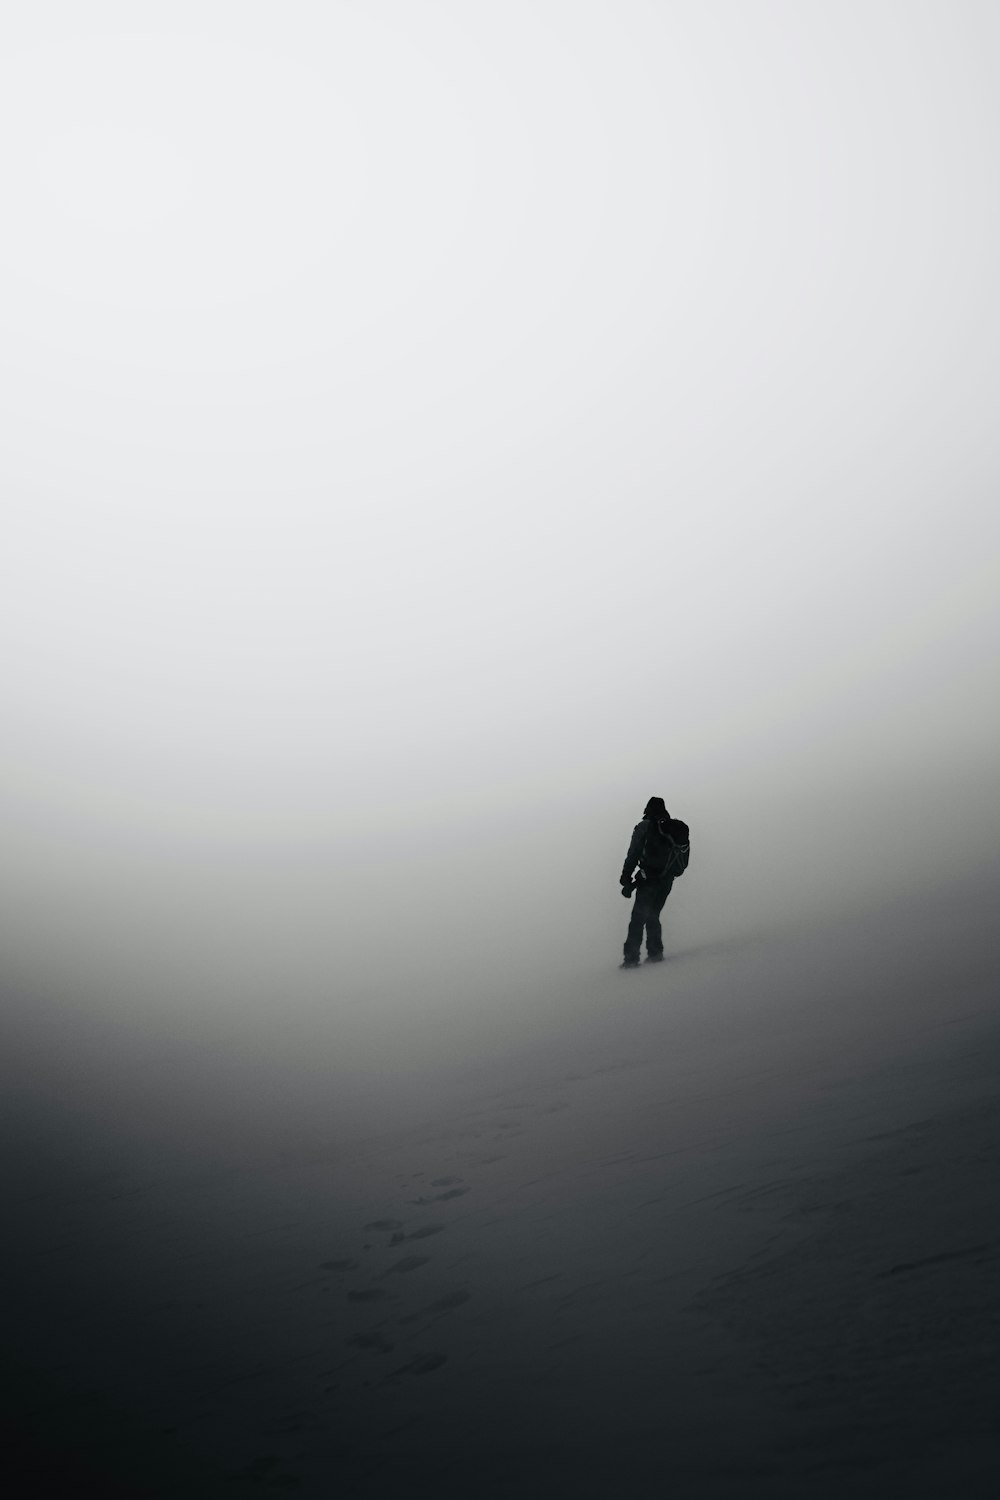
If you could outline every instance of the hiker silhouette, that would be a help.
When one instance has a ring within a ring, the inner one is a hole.
[[[690,835],[688,825],[670,815],[661,797],[651,797],[645,806],[642,819],[634,828],[620,878],[623,897],[629,898],[634,890],[636,894],[624,947],[622,968],[631,968],[639,965],[642,940],[645,932],[648,963],[663,961],[663,945],[660,915],[674,882],[688,866],[690,855]]]

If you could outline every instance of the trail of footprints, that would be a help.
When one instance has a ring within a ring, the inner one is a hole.
[[[349,1303],[384,1308],[396,1300],[395,1295],[380,1283],[412,1274],[429,1263],[431,1256],[424,1254],[410,1253],[394,1257],[384,1269],[374,1273],[367,1284],[347,1287],[346,1296]],[[365,1223],[364,1234],[379,1238],[365,1242],[364,1250],[378,1249],[395,1251],[414,1243],[424,1242],[444,1232],[447,1226],[443,1223],[425,1223],[408,1230],[402,1219],[382,1218]],[[471,1293],[460,1286],[426,1304],[421,1310],[396,1318],[400,1327],[418,1322],[423,1318],[449,1313],[469,1302]],[[450,1175],[431,1179],[430,1186],[436,1192],[410,1200],[414,1207],[426,1207],[459,1199],[472,1191],[462,1178]],[[395,1346],[386,1335],[386,1319],[381,1324],[352,1334],[346,1341],[349,1347],[364,1352],[389,1354]],[[405,1375],[424,1375],[441,1368],[447,1362],[447,1355],[439,1351],[416,1353],[409,1362],[390,1372],[384,1379],[392,1381]],[[344,1256],[320,1262],[320,1270],[348,1277],[364,1268],[359,1258]]]
[[[385,1316],[400,1297],[393,1288],[401,1285],[401,1279],[419,1272],[433,1258],[415,1249],[448,1229],[444,1222],[421,1223],[410,1230],[402,1219],[385,1217],[364,1224],[364,1234],[372,1237],[364,1242],[363,1251],[390,1252],[405,1249],[406,1253],[393,1257],[387,1266],[370,1274],[362,1259],[345,1255],[320,1262],[320,1269],[353,1282],[358,1271],[365,1277],[361,1284],[348,1284],[344,1291],[348,1303],[385,1314],[378,1324],[355,1332],[346,1339],[348,1347],[359,1352],[387,1355],[395,1348],[386,1330],[392,1323],[400,1329],[453,1312],[471,1300],[471,1291],[457,1286],[418,1309],[393,1318]],[[408,1201],[415,1208],[430,1208],[455,1202],[473,1190],[461,1176],[445,1175],[430,1179],[429,1192]],[[439,1351],[420,1352],[382,1378],[389,1383],[407,1375],[424,1375],[441,1368],[447,1361],[447,1355]],[[521,1119],[499,1118],[494,1114],[468,1133],[478,1142],[487,1134],[496,1142],[506,1142],[523,1131]],[[605,1064],[585,1074],[566,1074],[563,1082],[572,1085],[598,1075],[637,1065],[629,1059]],[[537,1115],[555,1115],[570,1107],[563,1098],[527,1109]],[[504,1152],[478,1158],[483,1167],[504,1160]],[[409,1292],[419,1286],[419,1281],[405,1287]]]

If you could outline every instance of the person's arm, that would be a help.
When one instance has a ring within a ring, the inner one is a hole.
[[[622,886],[630,885],[641,855],[647,830],[647,824],[644,820],[635,826],[627,854],[622,869],[620,880]]]

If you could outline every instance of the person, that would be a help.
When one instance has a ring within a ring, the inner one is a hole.
[[[687,825],[669,814],[661,797],[651,797],[647,803],[641,821],[635,826],[620,877],[623,896],[628,900],[634,888],[636,894],[624,947],[622,968],[638,967],[644,931],[646,936],[647,962],[659,962],[664,958],[660,915],[674,881],[688,866],[690,854],[689,830]]]

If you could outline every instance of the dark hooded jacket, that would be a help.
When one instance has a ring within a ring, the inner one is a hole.
[[[626,886],[632,879],[637,867],[641,879],[652,880],[681,876],[688,866],[690,857],[689,829],[687,824],[666,814],[658,818],[653,816],[645,817],[635,826],[622,870],[621,883]]]

